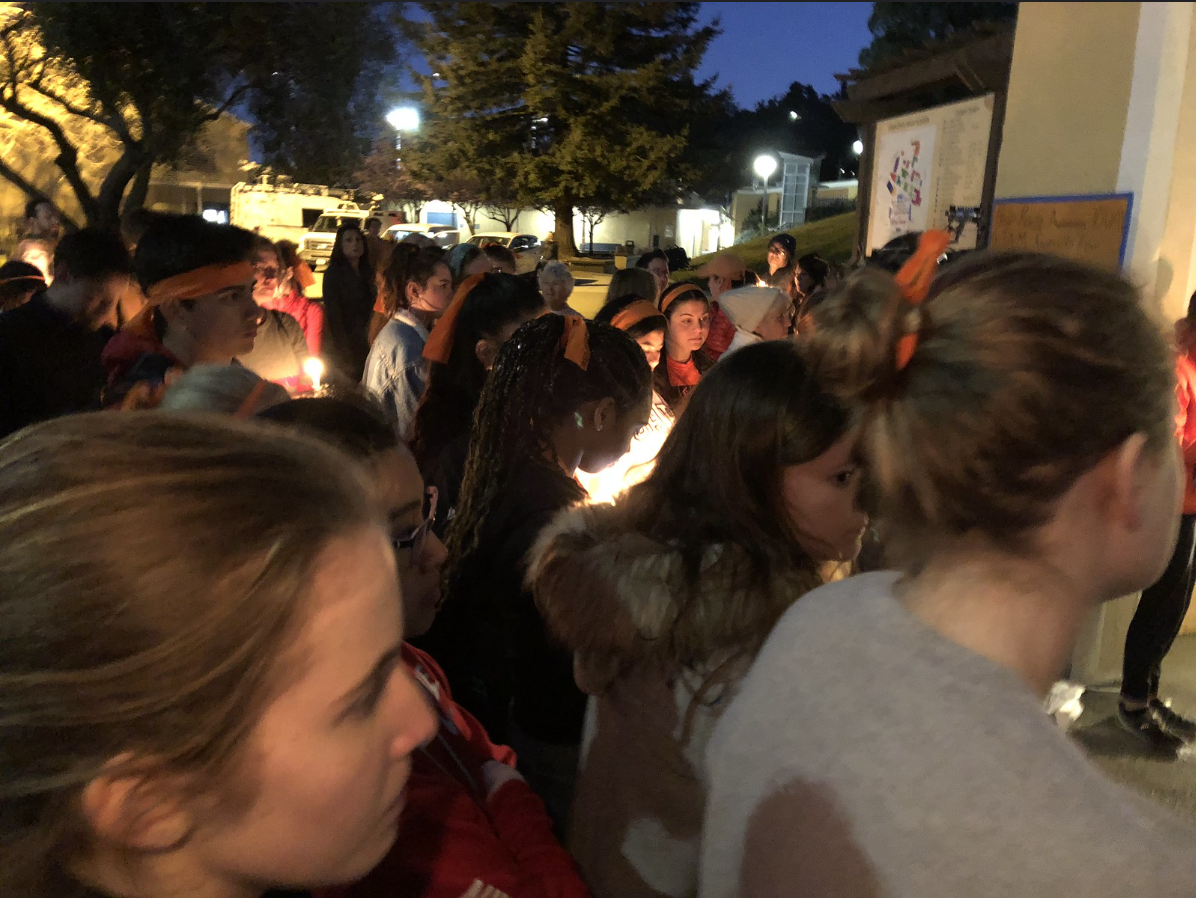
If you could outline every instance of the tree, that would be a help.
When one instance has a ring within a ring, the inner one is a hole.
[[[311,4],[193,3],[69,4],[29,3],[5,5],[0,11],[0,111],[42,133],[54,148],[54,162],[89,225],[113,226],[123,207],[142,204],[153,165],[177,162],[206,124],[230,109],[258,118],[257,136],[268,164],[302,178],[351,173],[364,148],[353,118],[369,104],[373,87],[367,78],[391,51],[372,22],[377,13],[366,3]],[[82,135],[115,148],[115,160],[107,170],[88,177]],[[320,36],[321,53],[311,55],[295,44],[293,28],[279,25],[303,21]],[[6,160],[0,164],[0,174],[31,197],[47,192]]]
[[[401,208],[409,221],[418,221],[424,204],[432,197],[428,187],[412,178],[409,169],[400,164],[393,137],[383,137],[375,141],[371,153],[364,158],[353,179],[363,192],[382,195],[386,201]]]
[[[899,56],[907,49],[919,49],[929,41],[942,40],[971,29],[979,23],[1016,22],[1018,4],[1014,2],[980,2],[958,3],[928,2],[875,2],[868,24],[873,40],[859,55],[860,66],[869,69],[884,61]]]
[[[830,97],[819,93],[810,85],[794,82],[784,94],[758,104],[754,110],[741,112],[733,127],[740,140],[734,160],[734,169],[743,182],[750,172],[754,156],[763,151],[788,152],[822,159],[821,171],[812,173],[824,181],[857,174],[858,160],[851,147],[859,135],[856,125],[844,123],[832,107]]]
[[[509,232],[514,231],[520,214],[522,210],[519,204],[501,204],[497,205],[489,203],[483,206],[488,215],[492,218],[503,222],[504,230]]]
[[[589,235],[585,244],[589,253],[593,253],[594,232],[599,224],[607,218],[612,210],[598,206],[584,206],[581,210],[584,225],[588,228]],[[583,239],[585,235],[583,231]]]
[[[421,3],[428,23],[408,23],[407,32],[433,75],[420,77],[425,109],[423,130],[406,159],[422,180],[428,172],[463,171],[480,181],[484,199],[503,206],[496,193],[515,194],[521,205],[548,205],[556,212],[556,242],[566,254],[574,252],[573,211],[576,207],[627,210],[663,196],[676,197],[694,175],[694,156],[686,157],[693,112],[712,102],[711,82],[696,82],[694,73],[718,27],[698,27],[698,3],[537,3],[533,4]]]

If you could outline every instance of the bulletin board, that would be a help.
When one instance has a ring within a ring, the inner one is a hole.
[[[989,94],[878,122],[876,126],[866,250],[868,254],[902,234],[935,228],[950,230],[955,250],[976,248],[996,95]]]
[[[1132,194],[1108,194],[1110,195],[1026,197],[995,200],[989,248],[996,250],[1024,250],[1047,253],[1117,271],[1124,265],[1132,206]]]

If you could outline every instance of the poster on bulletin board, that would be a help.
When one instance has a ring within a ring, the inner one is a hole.
[[[1133,197],[1129,193],[1091,196],[1060,196],[999,199],[995,201],[989,248],[995,250],[1025,250],[1052,254],[1116,271],[1124,265]]]
[[[876,142],[867,235],[867,250],[869,254],[900,235],[935,228],[950,230],[953,249],[971,249],[976,247],[995,98],[992,93],[878,122],[876,128]]]

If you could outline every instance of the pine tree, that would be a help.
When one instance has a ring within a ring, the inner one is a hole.
[[[424,118],[421,136],[404,144],[404,160],[418,180],[429,184],[455,176],[480,185],[476,200],[491,205],[507,205],[514,199],[556,212],[556,242],[566,254],[574,252],[573,209],[627,210],[677,193],[699,174],[689,142],[692,118],[709,108],[726,109],[726,95],[714,94],[710,82],[697,81],[694,74],[718,26],[698,26],[699,3],[421,3],[427,22],[407,22],[407,32],[433,75],[422,78]]]

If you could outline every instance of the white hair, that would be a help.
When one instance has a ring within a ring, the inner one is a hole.
[[[567,265],[555,259],[544,264],[540,272],[538,280],[542,284],[551,280],[559,280],[573,282],[575,278]]]

